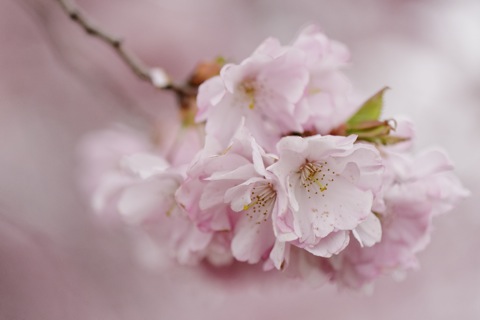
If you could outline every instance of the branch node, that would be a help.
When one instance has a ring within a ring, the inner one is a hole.
[[[113,39],[112,42],[112,46],[116,48],[117,49],[119,49],[121,46],[123,41],[121,40],[123,39]]]
[[[90,35],[94,35],[96,34],[96,30],[90,27],[85,27],[85,29],[86,33]]]
[[[79,20],[79,16],[78,12],[74,11],[73,11],[69,13],[70,18],[75,21],[78,21]]]

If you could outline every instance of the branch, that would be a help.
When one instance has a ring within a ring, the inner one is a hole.
[[[120,57],[133,72],[136,75],[142,80],[148,82],[156,88],[172,91],[175,93],[180,101],[188,97],[194,97],[196,94],[196,89],[187,85],[183,86],[172,83],[168,76],[158,69],[151,69],[145,66],[144,63],[131,53],[128,52],[124,47],[123,40],[106,32],[92,22],[75,4],[73,0],[57,0],[65,13],[75,22],[84,29],[86,33],[101,40],[102,41],[113,48]]]

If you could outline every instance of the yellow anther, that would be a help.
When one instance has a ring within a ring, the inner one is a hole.
[[[322,185],[318,180],[314,182],[319,186],[320,191],[323,192],[327,190],[327,187],[323,185]]]

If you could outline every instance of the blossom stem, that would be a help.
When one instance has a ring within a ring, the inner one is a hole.
[[[188,97],[197,94],[187,85],[180,85],[172,83],[170,80],[160,87],[152,75],[152,69],[148,67],[138,58],[133,54],[125,49],[124,44],[124,40],[105,31],[101,28],[95,25],[89,17],[81,10],[78,7],[73,0],[57,0],[63,10],[70,18],[74,22],[84,29],[87,34],[99,39],[106,44],[113,48],[116,53],[138,78],[149,83],[157,88],[174,92],[179,100],[181,101]]]

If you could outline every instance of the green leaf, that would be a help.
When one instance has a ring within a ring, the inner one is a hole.
[[[347,122],[347,128],[354,128],[364,122],[378,120],[381,114],[383,106],[383,97],[384,93],[389,87],[385,87],[382,89],[366,101],[360,108]]]

